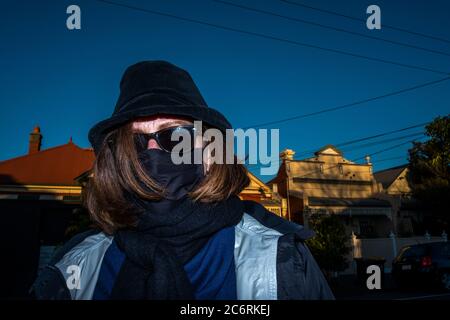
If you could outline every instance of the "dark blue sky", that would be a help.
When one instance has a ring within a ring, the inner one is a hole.
[[[376,96],[443,78],[441,74],[386,64],[228,31],[110,5],[92,0],[58,1],[16,1],[2,2],[0,22],[0,80],[1,96],[0,119],[0,161],[27,153],[28,134],[36,124],[40,125],[44,137],[43,148],[64,144],[72,136],[75,143],[88,148],[87,132],[92,125],[110,115],[117,97],[120,77],[126,66],[141,60],[164,59],[187,69],[193,77],[209,105],[218,109],[227,116],[235,127],[243,127],[316,111]],[[443,82],[433,86],[337,111],[269,126],[280,128],[281,149],[290,147],[299,153],[324,146],[401,128],[431,120],[437,116],[449,113],[450,83]],[[122,3],[225,26],[397,62],[450,72],[450,56],[421,51],[243,10],[207,0],[181,0],[151,1],[116,0]],[[382,13],[382,30],[368,31],[365,23],[287,4],[281,1],[227,0],[256,8],[370,35],[450,53],[450,44],[384,28],[384,23],[413,31],[450,39],[450,2],[445,0],[333,1],[296,0],[306,4],[352,16],[366,18],[365,10],[370,3],[380,5]],[[409,145],[373,156],[375,171],[405,162]],[[343,148],[349,160],[411,139],[412,137],[359,148]],[[66,29],[66,7],[71,4],[80,5],[82,13],[82,30],[70,31]],[[400,136],[422,131],[418,128],[385,138]]]

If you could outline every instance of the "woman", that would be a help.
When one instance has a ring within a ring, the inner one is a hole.
[[[169,63],[161,61],[147,61],[135,64],[127,69],[120,83],[121,92],[112,116],[90,129],[89,138],[96,155],[93,171],[84,196],[85,205],[99,229],[78,235],[62,248],[38,278],[32,288],[35,296],[40,299],[316,299],[333,299],[332,294],[321,272],[304,243],[311,234],[300,226],[276,216],[255,202],[241,201],[237,195],[250,183],[243,164],[219,164],[208,161],[175,164],[170,157],[177,142],[170,139],[175,132],[187,132],[192,146],[185,155],[192,160],[195,152],[204,150],[205,144],[195,133],[194,120],[202,121],[205,127],[223,131],[232,127],[221,113],[207,106],[191,77],[187,72]]]

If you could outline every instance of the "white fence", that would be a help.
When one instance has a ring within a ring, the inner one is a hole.
[[[358,258],[362,257],[365,258],[380,257],[385,259],[385,272],[389,273],[391,270],[392,262],[402,247],[409,245],[434,242],[447,241],[447,235],[445,232],[439,237],[432,237],[428,234],[418,237],[400,238],[391,233],[390,238],[357,239],[355,235],[353,235],[351,241],[352,251],[348,259],[350,263],[349,267],[342,274],[356,274],[356,264],[353,258]]]

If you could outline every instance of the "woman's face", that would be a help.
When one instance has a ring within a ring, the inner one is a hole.
[[[133,132],[138,133],[153,133],[167,128],[180,126],[187,125],[191,125],[194,123],[192,121],[180,116],[170,115],[156,115],[154,116],[146,117],[138,119],[133,122],[132,127]],[[148,141],[147,149],[161,149],[157,142],[153,138]]]
[[[193,121],[190,119],[185,117],[173,115],[154,115],[156,116],[145,117],[137,119],[132,123],[132,129],[134,133],[153,133],[167,128],[188,125],[193,125]],[[212,156],[210,152],[208,152],[205,154],[207,155],[203,154],[204,173],[207,173],[212,163]],[[201,135],[195,136],[194,147],[197,148],[205,148],[205,143]],[[157,149],[161,150],[161,148],[155,140],[156,139],[149,139],[147,146],[147,149]]]

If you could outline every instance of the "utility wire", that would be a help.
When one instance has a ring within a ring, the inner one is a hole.
[[[356,139],[348,141],[335,144],[335,146],[339,147],[348,145],[376,138],[392,134],[392,133],[396,133],[406,131],[414,128],[421,127],[422,127],[429,124],[431,122],[425,122],[416,125],[410,126],[403,128],[390,131],[379,134],[366,137],[358,139]]]
[[[360,145],[353,147],[347,148],[343,147],[345,148],[341,151],[347,152],[356,150],[369,147],[375,145],[386,143],[412,137],[423,136],[425,135],[423,131],[422,132],[418,132],[398,137],[381,140]]]
[[[410,141],[405,142],[392,146],[382,149],[371,153],[367,155],[369,156],[373,156],[396,148],[407,144],[409,143],[413,143],[424,139],[427,137],[422,137],[422,138],[410,140]],[[366,157],[364,156],[353,161],[358,161],[363,159]]]
[[[111,5],[130,9],[143,12],[175,19],[216,28],[257,37],[295,45],[330,52],[362,59],[372,61],[418,70],[430,72],[438,74],[450,75],[450,72],[433,69],[404,63],[397,62],[385,59],[373,57],[342,50],[324,47],[312,44],[273,36],[261,33],[253,32],[222,25],[211,23],[189,18],[163,12],[142,8],[126,4],[105,0],[95,0],[95,1]]]
[[[336,147],[344,145],[348,145],[356,143],[374,139],[380,137],[404,131],[423,126],[429,124],[430,122],[423,123],[398,129],[385,132],[379,134],[351,140],[337,144],[331,144]],[[388,139],[376,141],[368,144],[361,145],[346,149],[345,152],[351,152],[360,148],[369,146],[373,146],[386,143],[387,142],[391,142],[404,139],[410,137],[425,134],[422,132],[417,132],[417,133],[405,135]],[[321,148],[320,147],[313,149],[296,154],[294,161],[297,160],[304,160],[299,158],[308,155],[312,154]],[[259,168],[268,165],[261,164],[255,163],[257,164],[247,164],[248,167]],[[281,162],[281,159],[278,158],[276,162]]]
[[[279,0],[282,2],[296,6],[302,7],[313,10],[333,15],[342,17],[353,20],[358,21],[366,22],[366,20],[361,18],[356,17],[343,14],[333,11],[312,6],[297,2],[286,0]],[[450,43],[450,40],[432,35],[421,33],[390,25],[383,23],[383,28],[386,28],[406,33],[431,39],[436,40],[443,42]]]
[[[430,123],[431,122],[424,122],[426,123],[422,123],[415,125],[409,126],[407,127],[394,130],[385,132],[378,134],[365,137],[338,143],[332,143],[332,145],[339,148],[340,147],[350,145],[361,142],[374,139],[385,136],[409,130],[415,128],[422,127]],[[314,149],[311,149],[297,154],[297,156],[302,156],[312,154],[318,150],[318,148]]]
[[[374,164],[376,164],[389,161],[393,160],[404,159],[405,159],[405,156],[397,156],[395,157],[385,158],[377,160]],[[258,169],[260,168],[255,167],[257,168],[246,168],[251,171]]]
[[[371,153],[352,160],[350,161],[356,163],[356,162],[366,158],[368,156],[372,156],[392,150],[410,143],[416,142],[421,140],[424,138],[419,138],[421,139],[416,139],[401,143],[376,151]],[[340,164],[337,165],[328,167],[322,170],[318,169],[315,170],[298,177],[296,178],[303,178],[315,173],[320,173],[326,170],[329,170],[334,168],[339,167]]]
[[[256,163],[258,164],[248,164],[247,163],[246,168],[250,170],[254,170],[264,168],[268,168],[268,165],[266,164]],[[370,154],[367,154],[359,158],[352,160],[349,161],[354,162],[364,159],[366,156],[370,156]],[[270,164],[279,164],[284,161],[278,157],[277,160],[274,161]],[[288,162],[291,161],[301,161],[306,159],[302,159],[296,158],[292,160],[288,160]],[[407,142],[400,144],[402,145],[406,144],[412,141],[417,141],[417,139],[415,140],[407,141]],[[337,166],[335,166],[330,167],[333,168]]]
[[[410,44],[387,39],[362,33],[331,26],[303,19],[291,17],[256,8],[244,5],[222,0],[209,0],[211,1],[225,5],[230,6],[249,11],[260,13],[287,20],[297,22],[331,30],[356,36],[363,37],[369,39],[380,41],[392,44],[405,47],[424,51],[432,53],[446,56],[450,57],[450,54],[442,51],[431,49],[426,48]]]
[[[376,161],[377,164],[383,162],[394,160],[400,159],[404,159],[406,157],[402,156],[396,156],[398,157],[394,157],[382,159]]]
[[[442,82],[450,80],[450,77],[446,77],[440,79],[424,83],[407,88],[395,91],[381,95],[357,101],[348,103],[341,105],[333,107],[322,109],[318,111],[307,113],[281,119],[253,125],[254,126],[244,127],[243,129],[263,127],[271,125],[277,124],[309,117],[314,116],[321,114],[335,111],[352,107],[373,101],[378,100],[412,91],[422,88],[434,85]]]
[[[450,73],[446,72],[418,66],[396,62],[384,59],[376,58],[336,49],[328,48],[292,40],[280,38],[260,33],[253,32],[217,24],[202,21],[171,14],[148,9],[121,3],[105,0],[95,0],[95,1],[115,6],[122,7],[156,15],[163,16],[179,20],[198,24],[225,30],[272,40],[288,43],[295,45],[307,47],[359,58],[403,67],[413,69],[432,72],[440,74],[450,75]],[[445,81],[450,79],[450,76],[442,79],[437,80],[420,85],[390,93],[384,95],[363,100],[344,105],[315,112],[303,115],[288,118],[263,124],[252,126],[255,127],[259,127],[265,125],[283,122],[341,109],[368,102],[417,89]],[[283,1],[289,3],[298,5],[300,4],[287,1]]]

